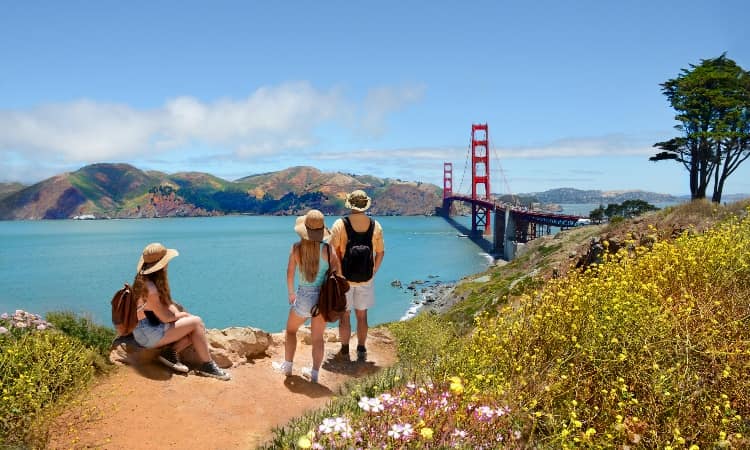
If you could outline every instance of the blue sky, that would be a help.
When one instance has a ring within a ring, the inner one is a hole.
[[[687,172],[675,162],[649,163],[653,143],[673,137],[674,115],[658,85],[678,75],[681,69],[724,53],[746,69],[750,69],[750,3],[738,1],[419,2],[415,1],[233,2],[142,2],[136,1],[4,2],[0,10],[0,181],[32,182],[94,162],[128,162],[140,168],[167,172],[204,171],[229,179],[301,165],[336,171],[442,184],[443,161],[454,163],[454,190],[470,191],[470,172],[463,176],[472,123],[489,123],[491,191],[501,193],[535,192],[558,187],[610,190],[640,189],[675,194],[689,194]],[[724,193],[750,193],[750,163],[745,163],[726,183]]]

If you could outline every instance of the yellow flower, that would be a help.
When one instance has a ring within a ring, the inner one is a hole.
[[[420,434],[424,440],[430,441],[433,437],[433,431],[430,427],[425,427],[420,430]]]
[[[302,449],[308,449],[312,447],[312,443],[308,437],[307,436],[303,436],[299,438],[297,442],[297,446]]]

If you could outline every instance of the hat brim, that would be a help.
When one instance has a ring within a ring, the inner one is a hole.
[[[330,230],[326,227],[319,229],[314,229],[308,228],[305,224],[305,216],[301,216],[296,219],[294,230],[301,238],[313,241],[320,242],[324,241],[329,239],[331,235]]]
[[[350,200],[347,198],[345,202],[345,207],[349,209],[361,212],[363,212],[369,209],[371,205],[372,201],[372,199],[368,197],[367,198],[367,202],[365,206],[363,207],[358,207],[350,203]]]
[[[179,255],[179,252],[175,249],[167,249],[165,255],[156,263],[152,266],[145,270],[141,270],[144,264],[144,259],[142,254],[138,262],[137,268],[137,272],[142,275],[147,275],[153,273],[166,267],[170,260]]]

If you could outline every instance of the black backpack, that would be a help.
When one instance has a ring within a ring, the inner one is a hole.
[[[344,217],[343,221],[346,229],[348,241],[346,247],[345,252],[342,258],[342,271],[347,280],[357,282],[364,282],[372,279],[374,262],[373,255],[373,244],[372,239],[373,237],[375,222],[370,218],[370,224],[366,232],[359,233],[354,230],[348,217]]]

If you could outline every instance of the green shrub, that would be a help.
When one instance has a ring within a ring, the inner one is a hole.
[[[112,328],[98,325],[88,318],[79,316],[72,312],[65,311],[47,313],[46,318],[49,323],[53,324],[55,328],[80,341],[86,346],[96,350],[102,357],[108,357],[111,344],[116,335],[115,331]]]
[[[2,389],[0,400],[0,441],[9,446],[39,445],[44,442],[44,421],[46,414],[50,412],[56,403],[89,382],[93,375],[91,353],[77,340],[57,331],[48,330],[40,332],[30,332],[17,336],[3,338],[0,342],[0,382]]]

